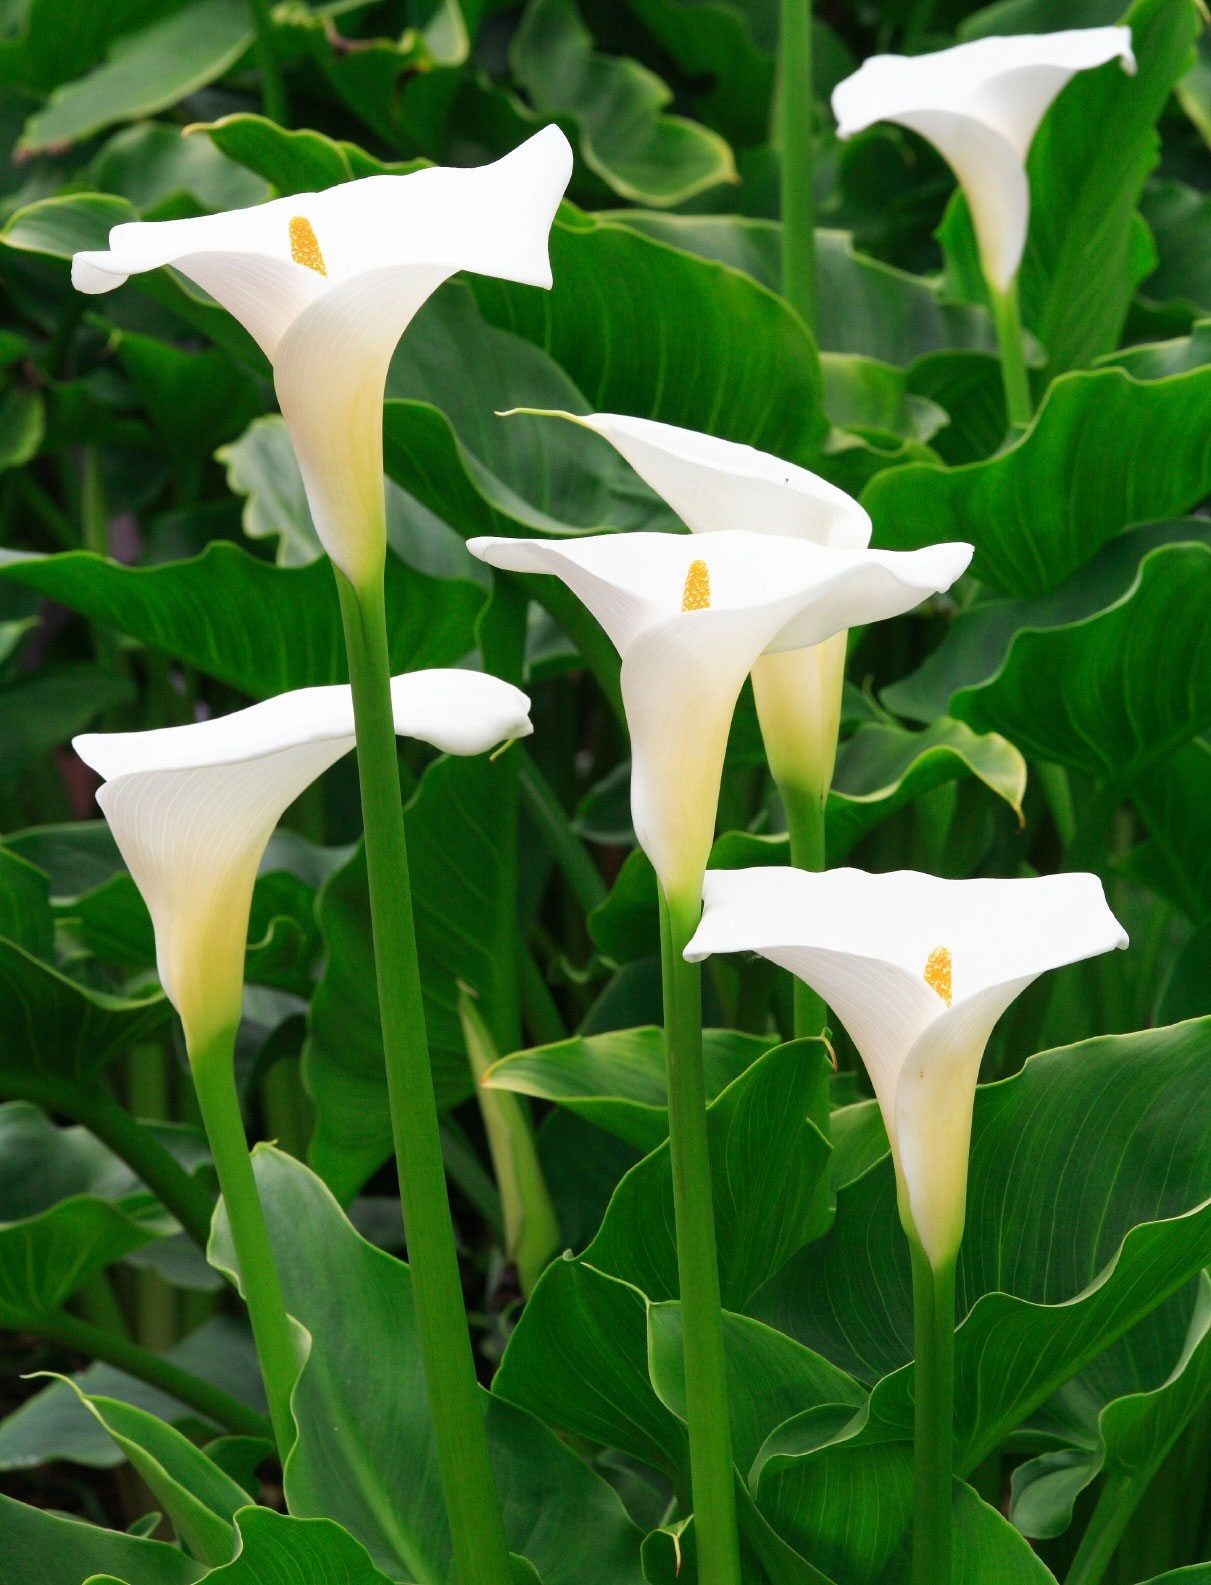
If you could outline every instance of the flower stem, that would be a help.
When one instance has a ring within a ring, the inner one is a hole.
[[[740,1585],[740,1566],[721,1304],[701,1040],[701,970],[683,959],[684,948],[696,926],[699,904],[667,899],[661,889],[660,908],[670,1142],[683,1329],[684,1364],[693,1502],[697,1540],[699,1585]]]
[[[814,175],[813,142],[814,96],[812,69],[812,0],[781,0],[778,103],[782,237],[782,288],[784,297],[815,335],[816,325],[816,278],[814,226]]]
[[[247,1305],[279,1457],[285,1458],[295,1437],[290,1398],[297,1372],[295,1349],[243,1125],[235,1079],[233,1030],[189,1053],[199,1105],[220,1186],[239,1269],[240,1285]]]
[[[263,115],[282,126],[288,126],[288,109],[281,67],[275,50],[273,34],[274,30],[270,0],[250,0],[256,40],[256,55],[260,78]]]
[[[917,1243],[912,1239],[915,1351],[915,1517],[913,1555],[913,1585],[949,1585],[952,1575],[952,1518],[955,1275],[954,1260],[935,1270]]]
[[[1020,431],[1028,428],[1033,416],[1033,406],[1027,372],[1022,351],[1022,332],[1018,288],[1016,280],[1003,292],[989,288],[1000,352],[1002,376],[1009,422],[1012,430]]]
[[[792,866],[806,871],[819,872],[826,868],[824,800],[817,792],[784,785],[779,788],[786,816]],[[794,975],[794,1034],[796,1038],[818,1036],[824,1031],[827,1021],[825,1004],[814,990]],[[827,1096],[823,1116],[818,1118],[813,1111],[812,1118],[828,1137]]]
[[[106,1363],[160,1390],[236,1434],[261,1438],[269,1438],[270,1426],[262,1415],[212,1384],[183,1370],[166,1358],[106,1329],[64,1312],[56,1312],[37,1323],[37,1333],[56,1343]]]
[[[373,935],[389,1105],[400,1186],[418,1334],[440,1474],[459,1585],[509,1585],[511,1570],[468,1329],[446,1183],[422,1002],[392,707],[382,577],[359,591],[337,570],[353,696]]]

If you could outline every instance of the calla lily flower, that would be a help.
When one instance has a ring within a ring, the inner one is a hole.
[[[786,867],[706,874],[703,917],[685,952],[691,962],[719,952],[757,952],[807,982],[832,1008],[851,1035],[870,1076],[891,1143],[905,1226],[937,1271],[956,1255],[963,1232],[972,1109],[983,1050],[998,1018],[1041,973],[1129,944],[1094,875],[1072,873],[1040,878],[949,880],[908,871],[877,875],[846,868],[815,875]]]
[[[470,551],[497,568],[558,575],[596,617],[622,657],[621,682],[633,753],[631,804],[637,838],[652,862],[667,898],[696,903],[711,844],[729,724],[739,690],[758,657],[820,644],[846,627],[897,615],[954,581],[969,564],[972,546],[948,543],[906,553],[831,548],[784,536],[732,530],[712,534],[707,542],[660,532],[596,535],[565,542],[485,537],[469,541]]]
[[[84,293],[105,293],[144,271],[171,265],[211,295],[244,325],[273,364],[276,389],[299,461],[318,534],[334,562],[357,587],[376,574],[385,553],[381,409],[388,366],[398,339],[427,298],[449,277],[461,269],[548,288],[552,283],[548,252],[548,231],[573,167],[570,145],[557,127],[548,126],[495,164],[472,169],[429,168],[404,176],[373,176],[315,193],[290,196],[252,208],[196,218],[119,225],[110,232],[108,250],[79,252],[73,260],[72,281]]]
[[[967,197],[986,278],[997,292],[1006,293],[1016,277],[1024,249],[1029,217],[1029,190],[1024,161],[1044,113],[1075,74],[1119,59],[1130,73],[1136,70],[1129,27],[1105,27],[1035,35],[985,38],[935,53],[912,57],[885,55],[872,57],[833,90],[832,103],[840,138],[847,138],[880,121],[893,121],[925,137],[951,166]]]
[[[106,780],[96,796],[154,922],[160,979],[183,1022],[190,1051],[205,1051],[218,1036],[233,1031],[240,1019],[246,938],[253,887],[265,846],[284,811],[314,780],[354,746],[354,718],[349,686],[335,685],[292,691],[221,718],[152,731],[78,736],[73,745],[80,757]],[[474,754],[531,732],[527,696],[498,678],[468,670],[438,669],[395,677],[391,686],[395,730],[453,754]]]
[[[844,492],[808,470],[750,446],[651,420],[614,414],[577,415],[557,412],[536,415],[564,418],[607,439],[694,534],[739,530],[803,540],[832,548],[862,550],[870,545],[873,524],[865,510]],[[756,706],[771,771],[778,786],[822,801],[831,783],[837,748],[848,633],[844,628],[816,646],[760,656],[751,670]]]

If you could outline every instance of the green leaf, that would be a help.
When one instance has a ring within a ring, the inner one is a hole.
[[[95,1577],[98,1568],[110,1570],[126,1585],[193,1585],[206,1571],[171,1545],[111,1531],[25,1505],[0,1494],[0,1568],[10,1585],[79,1585],[82,1580]]]
[[[78,1394],[58,1380],[33,1395],[0,1423],[0,1469],[21,1470],[60,1460],[95,1468],[111,1468],[126,1461],[124,1454],[81,1403]],[[258,1411],[264,1412],[264,1394],[252,1339],[245,1325],[232,1318],[217,1315],[162,1354],[168,1362],[230,1394]],[[216,1426],[168,1395],[110,1366],[93,1363],[73,1379],[81,1393],[122,1400],[190,1433],[214,1435]]]
[[[667,1137],[667,1080],[663,1031],[655,1026],[586,1036],[577,1035],[553,1044],[515,1053],[493,1064],[483,1082],[486,1088],[510,1091],[553,1102],[606,1130],[643,1152],[655,1150]],[[711,1100],[772,1046],[773,1038],[707,1028],[702,1035],[706,1091]]]
[[[968,539],[976,544],[972,573],[1001,592],[1029,597],[1056,587],[1118,533],[1132,525],[1179,514],[1197,505],[1211,489],[1211,368],[1147,383],[1115,368],[1063,377],[1052,385],[1030,429],[1008,452],[953,470],[916,463],[878,475],[865,490],[862,501],[872,515],[877,543],[887,548],[914,548],[948,539]]]
[[[194,130],[153,122],[138,123],[121,130],[108,139],[89,167],[89,181],[97,189],[124,197],[143,215],[171,206],[178,212],[183,200],[204,213],[252,206],[270,197],[268,184],[222,153],[210,139],[189,134]]]
[[[1034,1056],[1016,1076],[977,1093],[968,1194],[968,1227],[959,1263],[956,1350],[956,1454],[959,1473],[969,1472],[1052,1393],[1194,1276],[1206,1260],[1211,1227],[1211,1118],[1189,1101],[1204,1082],[1211,1051],[1211,1020],[1126,1036],[1108,1037]],[[839,1193],[835,1225],[826,1239],[797,1255],[754,1301],[755,1312],[875,1386],[867,1419],[850,1427],[835,1449],[797,1455],[805,1464],[817,1457],[838,1478],[863,1447],[912,1435],[911,1304],[907,1249],[895,1222],[893,1172],[885,1160]]]
[[[440,1105],[451,1108],[471,1094],[471,1078],[458,1011],[458,985],[467,985],[477,993],[495,1039],[506,1048],[516,1043],[512,955],[516,949],[516,896],[508,854],[511,837],[502,801],[507,790],[508,767],[483,757],[440,759],[429,766],[407,811],[413,894],[429,1043]],[[311,1004],[304,1073],[318,1115],[310,1159],[341,1199],[349,1197],[392,1152],[375,987],[365,970],[372,957],[363,850],[359,851],[324,887],[317,907],[327,952],[327,967]]]
[[[151,115],[227,73],[252,43],[252,21],[242,0],[196,0],[138,32],[126,36],[112,46],[105,62],[83,77],[53,91],[45,107],[28,121],[19,148],[31,153],[78,141],[113,123]]]
[[[1204,1273],[1199,1283],[1198,1297],[1180,1355],[1166,1379],[1151,1390],[1124,1393],[1099,1407],[1090,1443],[1044,1453],[1014,1470],[1012,1516],[1015,1525],[1029,1537],[1055,1537],[1070,1526],[1075,1499],[1100,1474],[1142,1490],[1191,1420],[1211,1396],[1211,1282]]]
[[[7,847],[0,847],[0,935],[35,957],[48,958],[52,957],[54,922],[50,907],[47,876],[43,871]]]
[[[140,1186],[107,1150],[82,1129],[56,1130],[36,1107],[17,1102],[0,1106],[0,1328],[37,1328],[38,1321],[60,1309],[90,1277],[171,1228],[158,1202]]]
[[[1211,597],[1211,544],[1173,544],[1152,550],[1141,563],[1135,584],[1116,605],[1071,626],[1018,631],[998,673],[980,687],[959,692],[952,701],[953,712],[979,729],[1001,731],[1029,756],[1083,769],[1111,787],[1126,788],[1146,769],[1211,725],[1211,645],[1199,605]]]
[[[1131,796],[1149,831],[1151,841],[1128,856],[1125,867],[1128,872],[1171,901],[1197,923],[1211,915],[1211,851],[1202,839],[1202,821],[1211,792],[1211,743],[1201,739],[1189,743],[1138,778]]]
[[[90,618],[108,624],[246,694],[260,699],[288,689],[347,680],[347,667],[335,587],[326,561],[299,568],[277,568],[228,543],[216,542],[195,559],[144,568],[125,567],[83,551],[43,557],[0,551],[0,576],[35,589]],[[474,647],[473,624],[483,602],[482,592],[470,582],[431,580],[389,556],[387,585],[390,657],[393,673],[455,663]],[[255,625],[246,620],[250,608],[258,613]]]
[[[236,1543],[234,1514],[247,1505],[247,1493],[180,1432],[141,1409],[115,1399],[85,1394],[67,1378],[58,1378],[75,1392],[124,1453],[169,1517],[186,1551],[213,1569],[231,1559]]]
[[[948,300],[937,283],[859,252],[849,232],[820,228],[815,232],[818,300],[829,307],[821,316],[818,333],[821,352],[854,354],[901,366],[925,355],[959,349],[992,353],[997,343],[989,315],[978,307]],[[611,212],[610,220],[667,245],[744,272],[772,291],[781,291],[780,227],[775,222],[734,216],[649,214],[626,210]]]
[[[655,74],[632,60],[598,54],[572,0],[531,0],[511,44],[510,59],[515,78],[542,119],[561,119],[579,138],[580,159],[613,191],[629,201],[674,206],[719,183],[738,181],[730,148],[722,138],[696,122],[662,113],[673,93]]]
[[[393,1578],[443,1578],[449,1569],[449,1540],[441,1502],[406,1266],[358,1237],[318,1177],[271,1146],[255,1151],[256,1171],[288,1309],[310,1335],[310,1346],[291,1401],[299,1432],[284,1478],[290,1511],[300,1517],[333,1517],[366,1547],[375,1563]],[[510,1547],[530,1560],[546,1585],[637,1585],[639,1536],[613,1492],[547,1430],[522,1411],[486,1395],[490,1439]],[[227,1226],[219,1215],[211,1255],[215,1264],[234,1266]]]
[[[555,286],[549,296],[476,276],[471,284],[486,318],[545,349],[560,364],[595,410],[632,413],[742,441],[791,459],[810,456],[826,429],[817,364],[808,330],[779,298],[744,274],[649,240],[610,220],[571,213],[567,220],[556,219],[550,249]],[[704,349],[710,347],[709,378],[705,378]]]
[[[1144,213],[1156,241],[1158,264],[1144,284],[1143,294],[1150,303],[1171,307],[1178,306],[1195,315],[1211,313],[1211,268],[1208,264],[1206,241],[1211,222],[1211,201],[1195,189],[1175,180],[1155,184],[1145,195]]]

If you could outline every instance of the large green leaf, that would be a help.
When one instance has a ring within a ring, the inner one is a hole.
[[[225,73],[252,44],[253,22],[241,0],[197,0],[137,33],[130,34],[114,44],[106,61],[82,78],[53,92],[44,109],[29,119],[21,145],[29,153],[78,140],[118,121],[132,120],[159,111]]]
[[[1158,1386],[1125,1392],[1103,1403],[1092,1384],[1081,1383],[1089,1393],[1082,1416],[1088,1439],[1040,1455],[1014,1470],[1012,1516],[1017,1527],[1030,1537],[1056,1536],[1069,1526],[1077,1497],[1101,1474],[1124,1485],[1131,1481],[1142,1489],[1191,1420],[1211,1397],[1211,1281],[1203,1274],[1198,1287],[1198,1296],[1179,1355],[1168,1375]],[[1126,1494],[1119,1491],[1117,1501],[1126,1505]]]
[[[1053,384],[1030,430],[1007,451],[989,460],[947,470],[916,463],[880,474],[865,490],[862,501],[873,517],[877,544],[893,548],[914,548],[942,540],[966,539],[976,544],[973,573],[1004,593],[1026,596],[1044,593],[1065,579],[1116,534],[1133,525],[1181,513],[1197,505],[1211,489],[1211,369],[1154,381],[1138,381],[1124,371],[1108,369],[1064,377]]]
[[[458,985],[474,989],[499,1049],[514,1046],[517,1038],[513,965],[516,948],[516,897],[509,854],[516,837],[505,812],[509,766],[482,758],[443,758],[429,767],[407,812],[414,907],[425,998],[426,1024],[440,1105],[453,1107],[471,1092],[471,1075],[458,1008]],[[319,904],[320,926],[328,953],[326,970],[313,998],[305,1060],[306,1081],[318,1112],[311,1157],[318,1171],[342,1198],[351,1195],[392,1152],[374,981],[365,973],[372,951],[363,851],[359,851],[324,887]]]
[[[76,1387],[81,1400],[122,1451],[164,1509],[187,1553],[213,1568],[230,1561],[236,1545],[234,1514],[248,1503],[247,1493],[183,1434],[146,1411],[116,1399],[85,1394]]]
[[[1064,627],[1018,631],[998,673],[980,687],[959,692],[952,701],[953,712],[979,729],[1000,731],[1028,755],[1085,770],[1114,788],[1128,787],[1139,774],[1211,725],[1211,641],[1203,617],[1204,603],[1211,598],[1211,544],[1173,544],[1152,550],[1142,561],[1135,584],[1119,602],[1096,615]]]
[[[667,1137],[667,1074],[663,1031],[653,1026],[594,1035],[577,1035],[557,1043],[515,1053],[494,1064],[483,1082],[487,1087],[512,1091],[553,1102],[605,1129],[644,1153],[655,1150]],[[702,1037],[707,1096],[711,1100],[771,1046],[773,1038],[707,1028]]]
[[[673,96],[666,84],[634,60],[594,53],[591,38],[571,0],[532,0],[512,41],[510,58],[515,78],[541,117],[562,120],[578,137],[581,159],[608,187],[628,200],[657,205],[675,205],[720,183],[737,180],[731,152],[724,139],[694,121],[662,113]]]
[[[240,1541],[238,1557],[205,1577],[216,1585],[389,1585],[388,1577],[373,1564],[365,1548],[339,1525],[325,1518],[300,1518],[276,1513],[269,1509],[246,1507],[235,1517]]]
[[[0,1328],[33,1327],[60,1308],[91,1276],[172,1228],[158,1203],[109,1152],[82,1129],[56,1130],[36,1107],[17,1102],[0,1106]]]
[[[108,1530],[22,1504],[0,1494],[0,1566],[10,1585],[81,1585],[81,1581],[95,1576],[99,1569],[110,1570],[127,1585],[192,1585],[204,1575],[205,1569],[171,1545]]]
[[[375,1563],[393,1578],[443,1578],[449,1569],[449,1539],[441,1501],[406,1265],[360,1239],[320,1180],[299,1163],[268,1146],[255,1151],[257,1176],[289,1310],[309,1335],[309,1349],[291,1400],[299,1434],[287,1462],[284,1485],[292,1514],[336,1519],[365,1545]],[[638,1535],[613,1492],[546,1429],[522,1411],[487,1395],[489,1434],[510,1547],[531,1561],[546,1585],[622,1585],[639,1580]],[[227,1226],[219,1216],[211,1259],[230,1270],[236,1264]]]
[[[299,568],[278,568],[222,541],[192,560],[145,568],[126,567],[83,551],[50,556],[0,555],[0,572],[5,578],[34,589],[92,619],[109,624],[251,696],[262,698],[288,689],[347,680],[348,675],[336,591],[326,561]],[[484,594],[470,582],[429,580],[392,557],[388,561],[388,615],[391,664],[394,672],[455,663],[474,646],[473,626]]]

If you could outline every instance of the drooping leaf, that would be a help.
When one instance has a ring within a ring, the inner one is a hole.
[[[0,1562],[5,1578],[19,1585],[34,1581],[39,1585],[79,1585],[82,1580],[94,1578],[99,1569],[110,1571],[126,1585],[191,1585],[204,1576],[205,1569],[171,1545],[124,1534],[39,1509],[0,1494]]]

